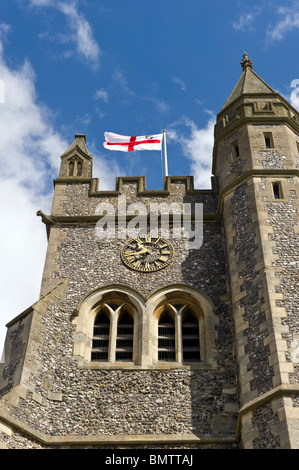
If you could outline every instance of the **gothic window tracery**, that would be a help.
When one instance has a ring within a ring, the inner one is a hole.
[[[115,362],[119,361],[132,362],[134,358],[134,318],[132,310],[124,303],[115,303],[113,300],[110,302],[103,303],[98,312],[94,321],[93,332],[91,356],[91,361],[108,362]]]
[[[207,296],[198,290],[182,285],[170,285],[153,292],[147,299],[137,291],[121,285],[111,285],[97,289],[88,294],[83,298],[75,312],[73,321],[76,328],[73,353],[83,367],[110,368],[146,368],[165,367],[180,367],[213,368],[217,367],[216,326],[218,322],[218,316],[215,312],[213,304]]]
[[[200,345],[200,330],[203,330],[202,316],[198,313],[196,316],[196,309],[188,303],[168,302],[160,309],[158,323],[158,361],[177,362],[181,363],[194,362],[198,362],[201,360]]]
[[[82,171],[83,165],[82,161],[79,157],[73,156],[75,157],[71,157],[68,161],[68,176],[82,176]]]

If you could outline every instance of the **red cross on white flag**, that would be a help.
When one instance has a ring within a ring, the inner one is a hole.
[[[150,135],[140,136],[124,136],[109,132],[104,133],[105,138],[105,142],[103,144],[104,148],[111,150],[125,151],[148,150],[161,150],[162,146],[162,140],[163,134]]]

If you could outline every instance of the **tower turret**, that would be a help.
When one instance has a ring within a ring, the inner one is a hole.
[[[69,177],[76,178],[91,178],[92,174],[92,157],[89,153],[86,146],[86,136],[83,134],[76,134],[73,142],[68,148],[61,156],[61,166],[59,176],[61,178]]]
[[[219,181],[219,210],[222,214],[227,246],[229,277],[235,326],[236,349],[239,371],[240,402],[239,427],[245,448],[267,447],[298,447],[299,415],[296,405],[299,399],[298,374],[298,297],[298,181],[299,113],[281,96],[262,80],[252,69],[252,62],[245,53],[242,62],[242,74],[231,94],[218,115],[215,127],[215,138],[213,170]]]

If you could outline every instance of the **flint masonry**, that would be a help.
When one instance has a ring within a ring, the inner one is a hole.
[[[99,182],[92,174],[92,156],[88,153],[85,135],[76,135],[74,141],[61,157],[61,170],[55,182],[51,214],[38,213],[47,230],[48,244],[39,300],[7,324],[5,363],[0,365],[0,447],[10,449],[35,448],[128,448],[299,449],[299,339],[298,274],[299,114],[286,100],[267,85],[253,70],[251,60],[244,53],[240,78],[216,119],[211,190],[194,189],[192,176],[165,176],[163,190],[147,190],[144,177],[118,177],[114,191],[103,191]],[[107,202],[117,208],[119,196],[125,196],[127,204],[142,202],[147,208],[152,203],[203,204],[203,244],[197,249],[187,249],[183,239],[173,237],[171,228],[169,238],[97,239],[95,227],[101,216],[97,212],[98,204]]]

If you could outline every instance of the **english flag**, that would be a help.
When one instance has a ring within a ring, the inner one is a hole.
[[[140,136],[124,136],[109,132],[104,133],[105,138],[105,142],[103,144],[104,148],[111,150],[115,150],[127,152],[127,151],[146,150],[161,150],[162,144],[162,140],[163,134],[150,135]]]

